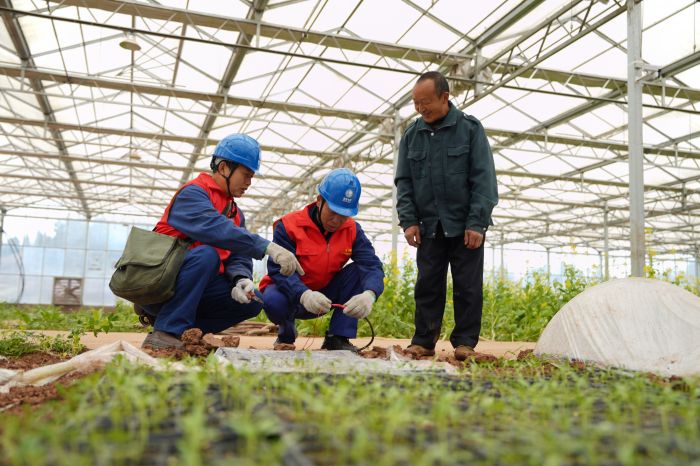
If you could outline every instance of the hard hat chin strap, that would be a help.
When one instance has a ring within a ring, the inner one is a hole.
[[[225,178],[226,182],[226,187],[229,198],[233,198],[230,187],[230,180],[233,175],[234,171],[235,170],[232,170],[229,164],[226,160],[220,160],[216,165],[216,172],[220,174],[221,176]],[[228,167],[230,172],[228,176],[223,174],[224,173],[219,172],[219,168],[221,164],[221,163],[225,163],[227,167]],[[211,163],[214,164],[214,158]]]
[[[326,202],[322,195],[321,198],[321,204],[317,212],[317,217],[318,223],[322,225],[321,216],[322,210],[326,203]]]

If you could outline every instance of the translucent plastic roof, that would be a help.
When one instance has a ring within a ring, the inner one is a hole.
[[[606,222],[611,250],[629,248],[626,0],[499,0],[475,2],[456,0],[348,0],[160,1],[71,0],[55,1],[0,0],[0,184],[0,207],[14,213],[113,219],[142,223],[158,217],[178,186],[207,168],[214,145],[226,134],[243,131],[257,138],[263,146],[263,169],[241,201],[250,229],[264,233],[277,217],[312,200],[319,179],[332,167],[352,166],[364,185],[360,221],[375,240],[391,236],[393,169],[396,137],[415,116],[410,95],[413,82],[422,71],[441,70],[450,78],[454,104],[483,121],[494,151],[501,198],[488,239],[491,243],[536,242],[548,247],[575,244],[602,249]],[[700,6],[692,0],[647,0],[643,1],[643,95],[646,226],[658,252],[696,250],[700,183],[700,119],[697,106],[700,98]],[[119,45],[128,35],[140,48],[132,52]]]

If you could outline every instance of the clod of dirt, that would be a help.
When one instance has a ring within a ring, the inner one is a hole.
[[[373,346],[372,349],[363,351],[358,354],[365,358],[369,358],[388,359],[388,352],[387,348],[375,346]]]
[[[222,338],[222,341],[225,347],[231,347],[235,348],[239,346],[240,342],[240,337],[238,336],[227,335]]]
[[[517,361],[522,361],[531,357],[534,355],[534,350],[530,349],[520,351],[517,356]]]
[[[208,350],[219,348],[225,346],[223,342],[218,338],[212,334],[208,333],[202,337],[202,343]]]
[[[585,372],[586,368],[586,364],[585,362],[581,360],[574,359],[570,361],[570,366],[578,372],[581,373],[581,372]]]
[[[468,356],[467,361],[471,359],[472,361],[477,362],[494,362],[498,361],[498,358],[492,354],[480,353],[475,353],[474,356],[469,357]]]
[[[186,345],[190,344],[191,345],[197,345],[201,343],[203,333],[200,329],[196,328],[192,328],[185,331],[181,336],[181,341]]]
[[[209,354],[210,350],[206,347],[203,345],[198,344],[196,345],[187,344],[186,346],[185,344],[185,349],[190,355],[197,356],[206,356]]]
[[[155,357],[162,357],[180,359],[187,355],[204,357],[208,356],[211,351],[221,347],[229,346],[232,347],[237,347],[240,341],[240,337],[236,336],[227,336],[222,340],[210,333],[203,335],[203,332],[197,328],[193,328],[185,331],[180,338],[184,345],[184,349],[177,349],[173,348],[163,349],[146,348],[146,352]]]

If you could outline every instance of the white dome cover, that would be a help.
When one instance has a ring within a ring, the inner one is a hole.
[[[564,305],[548,324],[539,339],[535,349],[535,355],[551,355],[600,363],[606,365],[640,371],[649,371],[668,376],[700,375],[700,297],[669,283],[651,279],[637,278],[627,278],[605,282],[586,290]]]

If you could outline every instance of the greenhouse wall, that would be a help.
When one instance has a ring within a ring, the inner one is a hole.
[[[5,215],[0,258],[0,302],[27,304],[54,304],[54,283],[57,278],[82,279],[80,304],[87,306],[114,306],[117,300],[107,286],[114,266],[121,254],[132,224],[74,219],[33,218]],[[502,260],[500,247],[486,244],[484,274],[486,279],[500,275],[513,281],[527,280],[532,272],[549,273],[550,280],[563,280],[566,265],[572,265],[587,277],[603,278],[603,258],[598,251],[581,248],[574,250],[550,250],[548,267],[547,250],[535,244],[515,244],[504,247]],[[654,257],[653,267],[660,273],[665,272],[670,279],[682,274],[688,277],[696,277],[695,260],[690,256],[675,256]],[[613,251],[609,258],[610,278],[628,276],[630,255],[623,251]],[[374,241],[377,254],[387,262],[391,249],[391,243],[387,241]],[[399,252],[401,260],[415,260],[415,249],[400,243]],[[265,262],[254,261],[254,274],[258,280],[265,272]],[[140,228],[151,229],[153,225],[137,224]]]

